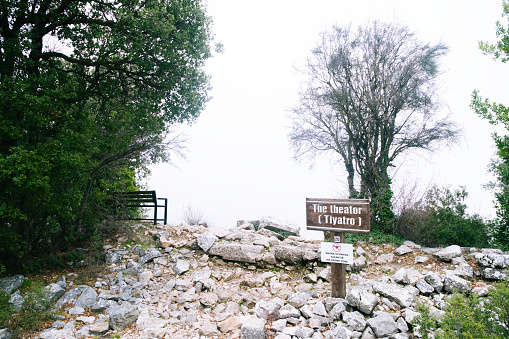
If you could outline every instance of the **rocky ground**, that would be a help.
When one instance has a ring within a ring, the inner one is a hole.
[[[256,232],[250,223],[231,230],[208,229],[202,226],[168,226],[141,224],[129,226],[129,236],[118,235],[104,246],[106,264],[98,278],[88,285],[76,285],[76,273],[53,277],[46,288],[49,299],[55,300],[56,321],[37,334],[36,338],[200,338],[205,337],[228,338],[411,338],[418,335],[414,320],[418,313],[415,308],[418,302],[428,304],[433,314],[439,317],[443,312],[446,296],[454,291],[471,291],[481,296],[488,295],[491,281],[507,279],[505,268],[509,266],[509,255],[490,249],[469,249],[453,246],[443,249],[422,248],[410,242],[398,248],[387,245],[356,244],[354,263],[349,268],[346,299],[330,298],[330,266],[320,263],[320,241],[310,241],[294,236],[285,238],[269,230],[270,220]],[[24,279],[21,275],[0,280],[0,289],[11,292],[11,302],[18,307],[24,298],[18,289]],[[8,330],[0,330],[0,338],[9,338]],[[292,232],[291,226],[272,225]]]

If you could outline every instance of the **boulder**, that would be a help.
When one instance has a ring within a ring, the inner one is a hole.
[[[261,260],[263,252],[265,251],[264,247],[259,245],[249,245],[233,243],[215,243],[209,250],[209,254],[212,255],[218,256],[226,260],[241,262],[254,263]]]
[[[300,226],[294,223],[288,222],[289,221],[280,220],[271,216],[267,216],[261,218],[259,226],[259,229],[266,229],[264,228],[274,229],[285,232],[290,233],[294,235],[299,235],[300,233]]]
[[[261,339],[265,338],[265,320],[260,318],[252,317],[247,317],[244,321],[241,327],[241,337],[244,339]]]
[[[351,266],[351,270],[355,272],[360,271],[366,267],[367,263],[366,258],[363,256],[359,256],[358,258],[354,258],[353,263]]]
[[[0,291],[3,291],[8,293],[9,295],[15,289],[16,289],[22,285],[26,278],[22,275],[16,275],[14,276],[8,277],[0,279]]]
[[[383,283],[374,283],[373,286],[373,290],[378,293],[386,297],[390,300],[395,302],[402,307],[410,307],[414,301],[415,297],[419,294],[419,290],[412,286],[408,285],[405,287],[401,287],[395,284]]]
[[[473,280],[474,278],[474,273],[473,269],[469,264],[465,263],[460,263],[452,273],[465,279],[469,280]]]
[[[280,309],[284,304],[283,300],[281,300],[281,299],[277,297],[269,301],[261,300],[257,302],[254,308],[254,314],[259,318],[263,319],[267,319],[268,317],[272,317],[278,313]]]
[[[370,315],[378,303],[378,298],[374,294],[367,290],[357,287],[352,287],[348,292],[346,296],[346,300],[348,304],[358,309],[365,314]]]
[[[158,257],[160,257],[163,255],[155,248],[151,248],[145,251],[142,251],[140,258],[138,259],[138,263],[142,265],[147,264],[145,263],[149,262]]]
[[[504,255],[496,253],[486,253],[488,254],[483,254],[479,256],[478,262],[480,266],[494,268],[505,268],[509,267],[509,255]]]
[[[287,301],[288,303],[296,308],[300,308],[305,305],[310,298],[311,297],[309,293],[303,292],[302,291],[293,294],[288,297]]]
[[[241,328],[242,325],[238,319],[234,316],[231,316],[226,319],[225,320],[218,323],[219,330],[222,332],[228,332]]]
[[[425,276],[424,278],[426,282],[434,288],[436,292],[440,293],[442,291],[444,284],[443,286],[443,281],[436,273],[432,272],[428,272]]]
[[[444,288],[447,292],[452,293],[456,293],[456,292],[460,293],[467,292],[471,291],[472,287],[470,283],[464,279],[461,278],[453,274],[448,274],[444,279]]]
[[[139,316],[139,311],[137,306],[131,305],[123,305],[119,306],[116,306],[108,308],[107,312],[109,316],[109,328],[113,330],[123,331],[127,327],[136,322]]]
[[[499,269],[488,267],[481,267],[480,272],[481,272],[481,276],[485,279],[499,281],[508,280],[507,269]]]
[[[190,269],[191,265],[190,264],[187,260],[177,259],[174,266],[173,267],[173,271],[178,275],[180,275],[186,272]]]
[[[406,254],[411,253],[414,251],[406,245],[404,244],[403,244],[394,251],[394,254],[398,255],[396,256],[401,256]]]
[[[161,248],[165,249],[169,247],[170,247],[171,243],[165,236],[159,236],[156,241],[156,245]]]
[[[357,311],[352,312],[348,312],[344,311],[342,315],[343,320],[351,330],[356,331],[363,331],[366,326],[366,321],[364,317],[361,313]]]
[[[76,301],[76,307],[88,308],[93,306],[96,302],[98,295],[94,289],[90,287],[86,287]]]
[[[329,316],[334,320],[340,320],[342,315],[342,313],[346,311],[346,309],[345,305],[341,302],[336,304],[335,304],[331,310],[329,312]]]
[[[424,295],[428,295],[434,292],[435,290],[435,288],[428,283],[426,281],[423,277],[422,279],[419,279],[415,285],[415,286],[420,292],[420,293]]]
[[[296,326],[294,327],[287,327],[282,331],[283,335],[286,335],[290,336],[294,338],[311,338],[311,335],[312,337],[314,331],[311,328],[302,326]]]
[[[279,311],[279,315],[280,319],[291,318],[299,318],[301,315],[300,311],[296,308],[293,306],[289,304],[285,304]]]
[[[109,252],[111,253],[106,253],[105,258],[105,262],[108,264],[114,264],[118,263],[121,259],[121,257],[118,253],[114,252]]]
[[[328,313],[327,312],[324,304],[320,300],[313,305],[312,310],[313,314],[314,314],[321,317],[328,317]]]
[[[221,333],[218,328],[216,324],[209,322],[204,322],[199,325],[199,333],[201,336],[210,337],[217,337],[221,335]]]
[[[393,318],[389,313],[383,312],[378,312],[375,317],[368,319],[367,323],[374,333],[378,338],[388,336],[394,334],[398,331],[397,325]]]
[[[409,284],[410,281],[407,274],[407,269],[402,267],[397,271],[396,272],[392,277],[395,282],[402,284]]]
[[[198,245],[203,251],[207,252],[219,239],[216,235],[209,231],[206,232],[201,234],[196,238],[197,240]]]
[[[279,260],[292,264],[299,264],[302,262],[303,256],[303,249],[299,247],[293,246],[287,246],[279,245],[273,247],[274,253],[276,259]]]
[[[450,262],[453,258],[458,257],[462,255],[461,247],[457,245],[451,245],[436,252],[432,255],[443,261]]]
[[[0,339],[11,339],[12,337],[12,333],[7,329],[0,329]]]
[[[393,260],[394,256],[394,254],[390,253],[388,254],[382,254],[377,257],[375,261],[376,264],[384,264],[389,263]]]
[[[56,300],[63,296],[65,293],[65,289],[60,286],[59,284],[53,283],[45,287],[45,292],[47,297],[51,302]]]

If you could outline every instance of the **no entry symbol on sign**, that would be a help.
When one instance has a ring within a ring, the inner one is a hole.
[[[336,252],[341,252],[341,245],[337,243],[334,243],[332,246],[333,251]]]

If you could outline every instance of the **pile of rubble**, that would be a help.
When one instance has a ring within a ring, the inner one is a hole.
[[[153,237],[153,247],[147,247],[119,242],[106,245],[106,270],[93,286],[75,285],[75,274],[58,277],[46,289],[48,298],[55,301],[54,310],[62,310],[67,316],[58,316],[50,328],[39,333],[37,338],[84,338],[117,333],[123,338],[272,338],[283,339],[300,338],[411,338],[418,334],[414,319],[419,314],[414,307],[419,303],[427,304],[433,315],[440,317],[444,311],[447,295],[455,291],[470,291],[484,297],[489,293],[490,281],[507,279],[506,269],[509,265],[509,255],[498,250],[449,247],[442,249],[423,248],[408,241],[398,249],[388,245],[359,244],[355,246],[355,263],[349,267],[346,299],[330,297],[330,266],[320,263],[320,243],[293,236],[285,238],[274,232],[274,228],[283,227],[287,232],[297,233],[298,229],[269,220],[273,223],[262,223],[256,232],[252,224],[242,223],[233,230],[210,229],[200,226],[172,226],[164,229],[144,224],[136,224],[137,231]],[[11,302],[19,309],[24,297],[17,289],[25,278],[17,276],[0,280],[0,289],[11,293]],[[8,330],[0,330],[0,338],[9,338]]]

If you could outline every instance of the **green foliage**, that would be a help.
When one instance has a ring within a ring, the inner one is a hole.
[[[391,179],[388,179],[386,183],[377,191],[373,194],[371,204],[372,219],[373,223],[372,228],[380,231],[384,233],[390,234],[394,233],[394,223],[396,222],[397,218],[392,209],[392,202],[393,192],[390,186],[391,184]]]
[[[423,339],[428,339],[430,338],[429,334],[435,331],[437,327],[437,320],[431,316],[430,309],[426,304],[422,303],[417,303],[416,310],[421,314],[414,318],[413,323],[419,326],[419,331],[421,334]]]
[[[439,188],[435,186],[427,191],[423,201],[420,201],[403,209],[396,224],[396,233],[408,240],[410,240],[425,246],[447,246],[453,244],[468,247],[476,247],[480,248],[489,246],[489,225],[485,224],[482,218],[477,215],[470,216],[466,214],[466,205],[464,202],[468,194],[464,186],[454,190],[447,188]]]
[[[355,244],[359,242],[374,244],[383,244],[388,243],[396,247],[399,247],[406,240],[397,235],[384,233],[380,230],[374,229],[369,234],[365,234],[345,233],[345,242]]]
[[[258,220],[252,220],[254,221],[249,221],[249,223],[251,223],[255,229],[255,231],[258,231],[260,223],[260,221]]]
[[[17,330],[21,329],[25,332],[31,332],[41,328],[42,323],[53,319],[51,311],[51,304],[46,295],[44,287],[38,285],[32,287],[30,292],[27,294],[19,312],[14,320],[14,326]]]
[[[451,338],[468,339],[472,338],[481,339],[500,339],[509,337],[509,286],[502,284],[498,284],[490,293],[488,297],[484,298],[480,298],[475,295],[455,294],[450,297],[443,317],[438,320],[432,318],[426,308],[423,308],[417,322],[421,326],[420,331],[424,338],[428,338],[427,333],[438,328],[441,330],[435,330],[435,338],[440,339],[447,339]]]
[[[73,1],[42,0],[35,6],[26,6],[25,2],[6,0],[0,10],[5,23],[0,31],[0,45],[2,64],[0,71],[0,190],[0,257],[7,268],[14,269],[21,258],[67,249],[75,243],[82,243],[95,234],[95,224],[113,213],[112,192],[134,186],[136,173],[141,173],[153,162],[167,160],[170,149],[180,153],[178,140],[167,141],[172,125],[179,122],[194,121],[208,100],[209,80],[203,69],[204,63],[211,55],[211,41],[210,22],[199,0],[126,1],[114,0],[104,3],[93,0]]]
[[[10,295],[3,291],[0,291],[0,328],[5,328],[8,326],[14,312],[13,308],[11,303],[9,303]]]
[[[498,158],[491,163],[490,170],[497,176],[497,182],[490,185],[495,189],[496,206],[496,219],[492,221],[494,241],[496,245],[505,250],[509,250],[509,139],[507,135],[499,135],[495,132],[493,136],[497,149],[497,154]],[[501,125],[509,132],[509,107],[498,103],[493,103],[488,99],[484,99],[476,89],[472,94],[471,107],[475,113],[483,118],[488,120],[492,125]],[[509,60],[509,26],[505,28],[499,20],[496,24],[496,33],[498,40],[495,44],[482,41],[479,43],[479,47],[485,55],[491,55],[495,60],[499,60],[505,63]],[[502,16],[509,19],[509,2],[503,0],[503,11]]]

